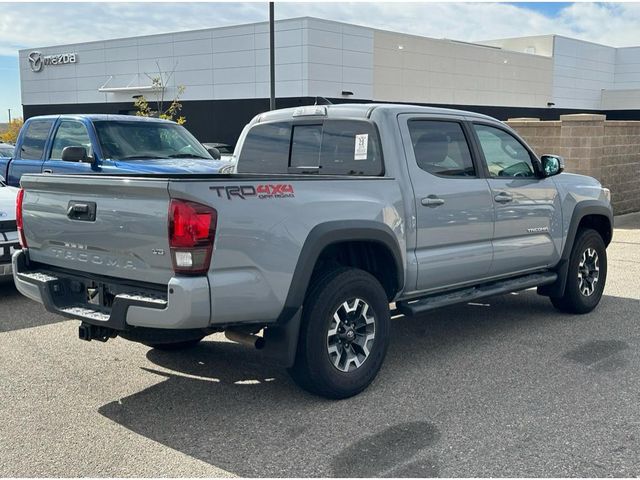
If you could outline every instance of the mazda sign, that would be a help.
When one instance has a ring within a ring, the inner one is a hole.
[[[78,57],[76,52],[70,53],[58,54],[44,55],[40,52],[36,51],[31,51],[27,57],[29,62],[30,67],[33,72],[40,72],[45,65],[60,65],[76,63]]]

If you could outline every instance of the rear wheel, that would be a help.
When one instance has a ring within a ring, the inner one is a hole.
[[[372,382],[380,369],[388,347],[390,317],[386,293],[377,279],[367,272],[353,268],[339,268],[318,277],[313,284],[303,307],[303,317],[295,365],[289,371],[294,380],[303,388],[313,393],[330,398],[345,398],[358,394]]]
[[[607,265],[606,248],[603,240],[599,233],[592,229],[584,229],[579,232],[575,241],[569,261],[567,281],[563,297],[552,297],[551,302],[558,310],[569,313],[583,314],[592,311],[599,303],[603,293],[607,272]]]

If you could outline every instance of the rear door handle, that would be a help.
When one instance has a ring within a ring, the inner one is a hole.
[[[41,171],[43,172],[41,173],[47,174],[51,174],[53,173],[51,169],[45,169]]]
[[[506,192],[499,192],[494,198],[495,201],[499,203],[507,203],[512,201],[514,197],[510,194]]]
[[[444,204],[445,200],[438,197],[434,195],[430,195],[426,197],[421,199],[421,204],[424,206],[432,207],[436,207]]]

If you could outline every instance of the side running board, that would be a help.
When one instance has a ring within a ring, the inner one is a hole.
[[[411,316],[423,313],[427,311],[442,307],[459,303],[464,303],[478,299],[544,285],[552,283],[557,279],[557,274],[553,272],[542,272],[493,282],[450,292],[435,294],[415,300],[397,302],[396,307],[398,311],[407,316]]]

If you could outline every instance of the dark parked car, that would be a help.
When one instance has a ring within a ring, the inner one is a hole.
[[[230,156],[233,154],[234,148],[233,146],[228,144],[222,143],[209,142],[207,143],[203,143],[203,146],[208,149],[209,148],[216,148],[220,153],[223,157],[226,156]]]

